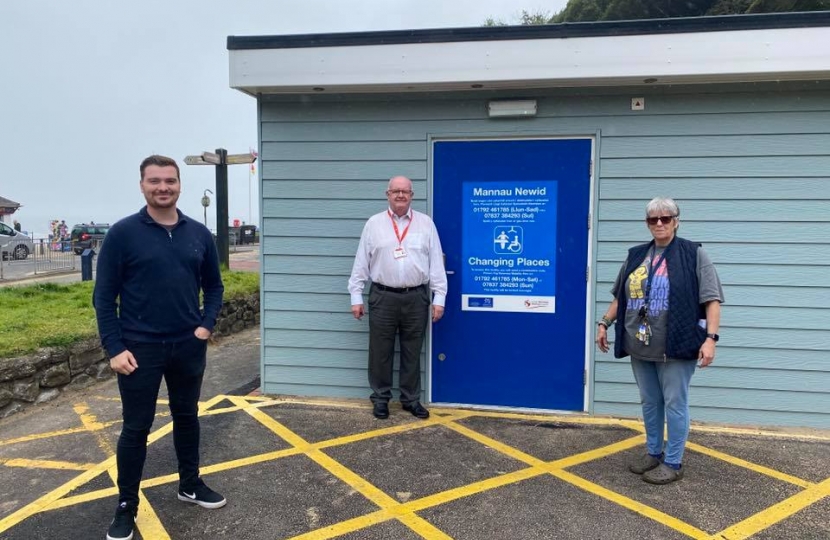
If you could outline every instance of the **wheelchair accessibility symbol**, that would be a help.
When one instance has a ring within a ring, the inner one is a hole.
[[[518,254],[522,253],[523,245],[523,229],[519,226],[500,226],[494,228],[494,252],[498,254]]]

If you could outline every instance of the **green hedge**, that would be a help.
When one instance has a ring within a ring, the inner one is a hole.
[[[69,345],[79,340],[97,336],[97,329],[92,301],[93,281],[69,284],[41,283],[24,286],[12,286],[0,288],[0,358],[6,358],[30,353],[42,347]],[[228,271],[223,271],[226,299],[237,298],[259,292],[259,273]]]

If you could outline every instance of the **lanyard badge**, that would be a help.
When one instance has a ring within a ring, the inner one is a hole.
[[[654,255],[656,247],[652,249],[648,264],[649,268],[644,289],[644,299],[643,304],[639,310],[638,315],[640,322],[635,338],[648,347],[652,334],[652,328],[648,316],[652,279],[662,263],[668,250],[668,246],[655,261]]]
[[[394,259],[399,260],[405,258],[407,255],[406,250],[403,248],[402,243],[406,236],[412,223],[414,217],[414,213],[410,218],[410,220],[402,234],[400,232],[396,221],[393,217],[391,212],[387,211],[392,222],[394,231],[398,242],[398,247],[394,249],[393,255]]]

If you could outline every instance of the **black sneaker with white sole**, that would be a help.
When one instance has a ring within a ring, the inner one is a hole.
[[[211,509],[222,508],[227,502],[225,498],[208,487],[200,480],[199,484],[190,489],[179,489],[178,494],[178,500],[196,504],[204,508]]]
[[[131,540],[133,537],[137,512],[137,508],[129,505],[125,502],[121,502],[116,510],[114,518],[108,530],[106,540]]]

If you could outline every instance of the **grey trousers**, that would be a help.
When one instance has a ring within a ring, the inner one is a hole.
[[[399,386],[401,394],[400,399],[402,404],[409,404],[420,400],[421,385],[420,356],[429,317],[430,293],[426,286],[403,293],[383,291],[372,285],[368,299],[370,336],[369,353],[369,384],[373,391],[370,397],[373,402],[388,402],[392,396],[394,350],[396,334],[399,338],[400,350]]]

